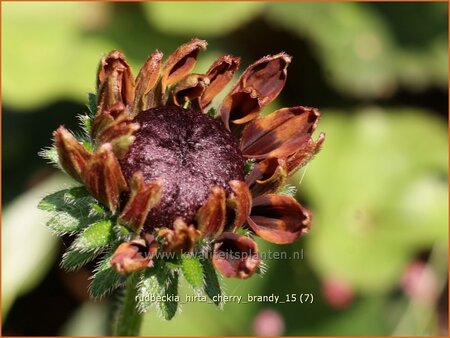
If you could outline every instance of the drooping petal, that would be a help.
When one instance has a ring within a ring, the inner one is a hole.
[[[287,165],[285,159],[271,158],[267,158],[256,165],[246,178],[246,182],[250,189],[254,197],[264,194],[275,192],[285,184],[288,174]]]
[[[314,155],[318,153],[325,139],[325,133],[320,133],[317,140],[315,141],[311,139],[305,144],[296,152],[292,155],[287,158],[287,167],[288,175],[290,175],[302,167],[311,160]]]
[[[130,181],[130,196],[122,212],[119,217],[119,221],[123,222],[137,232],[141,229],[144,224],[150,209],[156,206],[160,201],[163,188],[161,179],[150,183],[146,183],[141,172],[136,172],[132,177]]]
[[[239,88],[247,88],[249,87],[254,89],[262,96],[265,106],[275,99],[281,91],[285,84],[287,76],[287,68],[290,63],[292,58],[285,53],[280,53],[275,55],[269,55],[262,58],[247,68],[242,75],[238,83]]]
[[[177,48],[175,52],[169,56],[166,62],[163,67],[162,74],[161,85],[162,83],[162,93],[164,94],[167,86],[177,82],[187,75],[194,68],[198,54],[200,50],[205,50],[207,45],[206,41],[195,38]]]
[[[243,132],[240,145],[243,155],[250,158],[261,159],[272,157],[276,157],[281,158],[286,157],[296,152],[306,143],[310,140],[311,136],[317,125],[320,115],[319,111],[313,108],[298,106],[299,107],[283,108],[278,110],[267,116],[254,121],[246,126]]]
[[[226,218],[226,214],[225,191],[221,188],[216,186],[211,189],[211,192],[208,198],[205,202],[203,206],[199,209],[196,215],[196,220],[198,225],[198,229],[201,231],[204,236],[213,238],[222,232],[225,224]]]
[[[86,170],[88,161],[91,159],[92,155],[71,133],[62,126],[60,126],[53,134],[58,155],[59,161],[64,170],[71,176],[78,181],[82,181],[81,176]]]
[[[102,59],[99,65],[97,75],[97,103],[100,112],[105,110],[109,110],[115,103],[122,103],[126,107],[130,106],[134,99],[134,78],[130,67],[126,61],[121,51],[113,50]]]
[[[114,253],[110,260],[110,262],[114,269],[121,274],[127,274],[145,269],[154,265],[152,260],[158,249],[158,244],[154,241],[149,242],[143,239],[136,239],[131,241],[120,244]],[[149,236],[147,237],[153,238],[153,236]]]
[[[269,242],[279,244],[287,244],[293,242],[303,234],[309,231],[311,219],[311,215],[309,211],[298,203],[293,197],[285,195],[267,194],[254,198],[250,216],[248,218],[248,223],[252,230],[260,237]]]
[[[232,192],[226,201],[227,206],[234,211],[234,218],[231,230],[234,231],[243,225],[249,215],[251,207],[252,196],[245,182],[237,180],[234,180],[229,182]]]
[[[134,117],[141,112],[149,109],[155,107],[161,95],[161,88],[157,88],[158,80],[160,80],[161,68],[161,63],[163,55],[160,51],[154,51],[146,61],[139,73],[136,80],[135,98],[131,112]]]
[[[258,115],[263,105],[257,92],[250,88],[246,88],[227,96],[220,107],[220,114],[225,127],[230,131],[230,122],[237,124],[243,124],[255,119]]]
[[[215,242],[212,261],[215,268],[225,277],[232,277],[244,279],[251,277],[256,271],[260,263],[260,258],[258,254],[258,247],[255,241],[248,237],[226,232],[221,235]]]
[[[200,109],[200,105],[197,99],[198,99],[202,96],[209,84],[209,79],[207,76],[198,74],[189,74],[177,83],[172,91],[172,95],[171,99],[175,105],[182,106],[188,101],[189,101],[196,106],[195,109]],[[197,101],[196,103],[190,101]]]
[[[181,218],[177,218],[174,223],[173,229],[163,229],[158,232],[158,237],[162,238],[162,250],[165,252],[184,253],[188,253],[192,252],[195,246],[196,240],[201,236],[201,232],[192,225],[187,225]]]
[[[126,181],[122,173],[118,160],[113,153],[111,144],[107,143],[101,146],[94,154],[88,164],[87,169],[82,175],[83,181],[88,191],[98,200],[103,203],[114,213],[118,207],[119,201],[119,195],[122,191],[126,191],[128,188]]]
[[[212,65],[206,73],[206,75],[209,79],[210,83],[203,94],[201,98],[201,108],[208,106],[217,94],[221,92],[224,88],[231,80],[235,71],[239,68],[240,58],[229,55],[225,55],[217,59]]]

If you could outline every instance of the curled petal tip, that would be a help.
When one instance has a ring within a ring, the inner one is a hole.
[[[187,75],[195,66],[198,54],[200,51],[206,49],[207,41],[195,38],[177,48],[175,52],[169,56],[162,70],[162,77],[161,81],[162,87],[162,94],[164,95],[166,87],[171,84],[177,82]]]
[[[288,170],[286,160],[275,158],[267,158],[256,165],[246,178],[246,182],[255,197],[261,195],[275,192],[285,184],[288,174]]]
[[[309,162],[313,157],[315,155],[319,152],[325,139],[325,133],[321,132],[318,137],[316,141],[311,139],[306,143],[297,151],[286,159],[288,175],[292,174],[299,169]]]
[[[130,180],[130,188],[131,194],[122,212],[119,217],[119,221],[123,222],[137,232],[142,228],[149,212],[152,208],[159,204],[162,195],[163,185],[163,179],[158,179],[149,183],[144,182],[143,176],[141,172],[136,172]]]
[[[82,178],[87,189],[94,197],[107,206],[114,213],[118,206],[120,193],[127,190],[128,186],[120,167],[119,163],[112,150],[112,144],[106,143],[101,146],[93,155],[88,164],[87,169]]]
[[[214,98],[231,80],[235,71],[239,68],[240,58],[235,57],[230,55],[225,55],[216,60],[209,69],[206,74],[210,81],[209,85],[202,96],[201,101],[201,107],[206,107]]]
[[[97,75],[97,104],[99,108],[99,112],[110,109],[115,103],[122,103],[126,106],[129,106],[132,102],[134,98],[134,78],[130,67],[126,61],[123,53],[117,50],[113,50],[102,59],[99,65]]]
[[[189,102],[196,101],[201,97],[210,83],[208,76],[197,74],[190,74],[183,78],[177,83],[172,91],[172,100],[175,104],[179,106],[183,106],[185,102]],[[200,108],[199,104],[196,105]]]
[[[230,131],[230,121],[234,124],[244,124],[258,117],[260,111],[263,105],[260,97],[254,89],[250,88],[246,88],[228,95],[225,99],[224,99],[220,108],[220,112],[222,120],[226,128]]]
[[[87,165],[92,156],[92,154],[67,130],[61,125],[53,134],[58,155],[59,161],[64,170],[71,176],[78,181],[82,181],[82,177],[86,172]]]
[[[136,80],[135,99],[133,103],[132,114],[134,116],[138,115],[139,113],[157,105],[161,91],[160,84],[161,66],[163,54],[158,51],[156,51],[149,56],[139,73]]]
[[[192,225],[187,225],[181,218],[177,218],[173,225],[173,229],[163,229],[159,231],[158,236],[161,240],[162,244],[162,250],[166,252],[184,253],[188,253],[192,252],[195,246],[196,240],[201,236],[201,232]]]
[[[156,253],[158,246],[157,242],[148,243],[142,239],[132,240],[132,241],[123,243],[118,246],[110,260],[110,263],[116,271],[122,274],[127,274],[145,269],[151,267],[153,263],[152,259]]]
[[[248,223],[251,229],[260,237],[269,242],[277,244],[288,244],[293,242],[303,234],[309,230],[311,222],[311,215],[310,211],[300,205],[293,197],[284,195],[268,194],[257,197],[253,201],[253,205],[251,213],[248,219]]]
[[[258,254],[258,247],[255,241],[248,237],[238,235],[230,232],[226,232],[216,239],[214,247],[213,257],[212,259],[214,267],[225,277],[231,277],[245,279],[251,277],[256,271],[260,263],[260,258]]]
[[[251,206],[252,196],[245,182],[237,180],[234,180],[229,182],[232,192],[227,199],[227,206],[233,210],[234,214],[234,218],[232,226],[233,231],[237,229],[244,224],[250,212]]]
[[[196,219],[199,229],[204,236],[213,238],[222,232],[225,224],[226,218],[226,208],[225,191],[217,186],[212,188],[209,196],[202,207],[199,210],[196,215]]]

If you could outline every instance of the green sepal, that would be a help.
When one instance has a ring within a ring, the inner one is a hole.
[[[45,211],[68,211],[72,209],[76,203],[80,203],[82,198],[89,197],[89,193],[87,191],[84,187],[74,187],[69,189],[65,189],[48,195],[41,200],[38,205],[38,208]]]
[[[92,93],[88,93],[88,100],[87,107],[89,111],[90,115],[91,118],[95,116],[97,113],[97,98],[96,94]]]
[[[254,167],[256,163],[257,162],[253,159],[247,159],[245,162],[244,169],[244,173],[246,177],[250,172],[251,172]]]
[[[125,282],[126,276],[121,275],[111,266],[110,261],[115,248],[113,248],[110,254],[106,255],[99,263],[97,267],[94,271],[92,278],[91,276],[92,281],[89,287],[89,292],[92,298],[101,298],[115,289]]]
[[[295,196],[297,192],[297,187],[293,185],[289,184],[285,184],[277,193],[278,194],[287,195],[292,197],[296,197]]]
[[[78,251],[85,252],[89,252],[98,250],[104,248],[109,245],[115,237],[113,229],[113,224],[112,220],[108,219],[103,219],[92,224],[76,238],[72,245],[72,247]]]
[[[218,306],[222,306],[221,298],[222,292],[217,274],[212,264],[211,260],[207,259],[201,261],[204,273],[204,279],[203,288],[207,296]]]
[[[181,260],[181,270],[183,273],[183,275],[188,282],[194,289],[198,289],[202,288],[203,284],[203,271],[202,264],[198,258],[192,255],[185,254],[187,255],[182,255]]]
[[[210,108],[207,113],[208,116],[212,118],[216,118],[217,114],[217,110],[214,108]]]
[[[113,228],[115,235],[117,239],[124,242],[130,240],[131,238],[134,234],[134,232],[126,226],[125,225],[118,222],[118,223],[115,224]]]
[[[98,257],[102,251],[92,252],[82,252],[69,248],[64,254],[61,261],[60,266],[64,269],[70,271],[76,270]]]
[[[138,302],[137,307],[139,312],[142,313],[147,312],[151,306],[156,306],[157,309],[162,318],[168,320],[172,319],[176,312],[178,307],[178,285],[179,273],[175,270],[168,270],[165,264],[159,261],[155,261],[153,268],[144,271],[138,284],[138,290],[137,294]],[[157,297],[166,297],[165,301],[155,301],[151,298],[152,296]]]
[[[63,170],[61,164],[60,164],[58,155],[56,147],[53,145],[49,147],[41,150],[38,154],[38,155],[46,160],[51,164],[58,169]]]

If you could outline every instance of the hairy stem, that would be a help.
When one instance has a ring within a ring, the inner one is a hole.
[[[142,320],[142,314],[137,313],[136,302],[136,296],[137,292],[136,287],[138,276],[136,273],[128,277],[123,293],[118,301],[117,308],[115,315],[115,319],[112,324],[112,332],[114,336],[139,336]]]

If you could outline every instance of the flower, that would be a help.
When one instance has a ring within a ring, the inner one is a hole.
[[[150,55],[135,80],[130,67],[120,51],[114,50],[101,59],[97,74],[97,92],[95,113],[89,121],[88,147],[62,126],[53,133],[60,166],[71,176],[83,184],[90,195],[106,207],[118,223],[127,227],[132,235],[116,248],[109,262],[119,273],[125,274],[153,267],[153,258],[160,252],[194,252],[204,244],[213,250],[212,264],[225,277],[249,278],[257,270],[260,263],[257,243],[242,230],[245,226],[254,234],[270,242],[280,244],[291,243],[310,229],[311,213],[290,196],[278,193],[286,183],[287,178],[311,159],[319,150],[324,140],[324,133],[313,141],[312,136],[320,116],[318,109],[300,106],[280,109],[264,117],[260,117],[261,110],[276,98],[285,84],[291,57],[285,53],[265,56],[247,68],[216,110],[210,107],[214,98],[231,80],[241,60],[228,54],[216,60],[205,74],[191,74],[200,51],[206,49],[206,40],[193,39],[181,46],[163,62],[163,54],[157,51]],[[244,169],[249,162],[255,164],[247,174]]]

